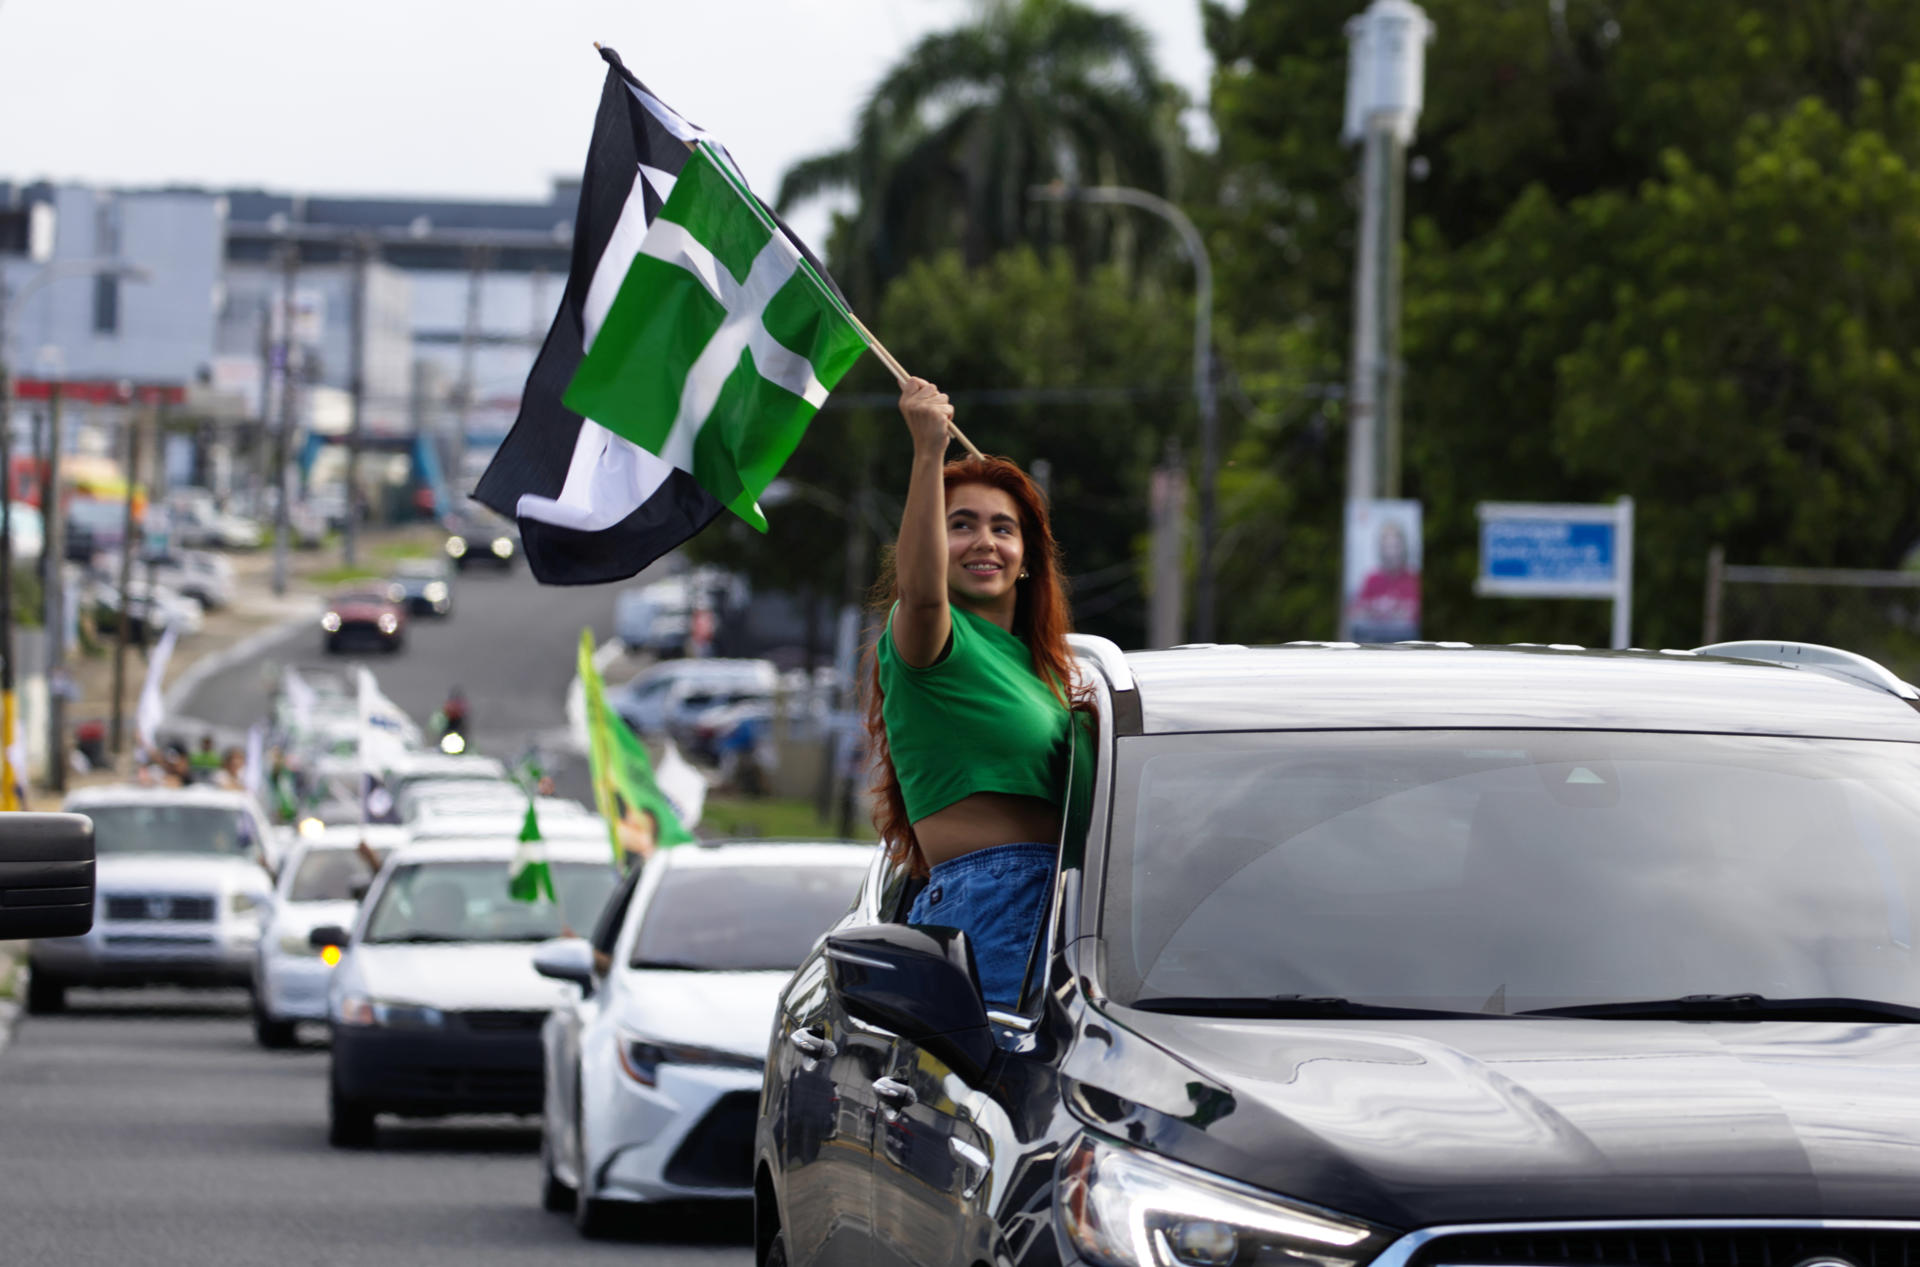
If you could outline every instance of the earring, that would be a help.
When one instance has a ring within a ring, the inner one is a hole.
[[[1030,574],[1029,571],[1023,568],[1017,579],[1022,580],[1029,579]]]

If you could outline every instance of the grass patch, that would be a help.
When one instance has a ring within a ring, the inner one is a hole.
[[[819,818],[812,800],[771,798],[757,799],[711,796],[706,801],[699,829],[702,836],[751,838],[755,837],[812,839],[839,838],[838,823]],[[865,840],[875,839],[870,822],[861,817],[855,823],[855,838]]]
[[[307,578],[317,584],[329,587],[338,587],[360,582],[384,578],[384,571],[361,565],[351,567],[338,565],[333,567],[315,570],[306,574]]]
[[[411,541],[380,544],[371,551],[376,560],[391,563],[432,557],[442,552],[434,543]]]

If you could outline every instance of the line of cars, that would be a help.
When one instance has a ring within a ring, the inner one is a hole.
[[[359,779],[347,718],[354,696],[329,674],[303,673],[275,712],[312,767],[312,804],[292,823],[270,826],[247,793],[103,786],[74,793],[68,807],[93,817],[99,853],[95,927],[86,935],[33,942],[28,1004],[35,1013],[61,1009],[73,987],[155,984],[247,987],[255,1042],[267,1050],[291,1047],[321,1024],[329,1034],[327,1139],[338,1148],[375,1147],[382,1117],[428,1118],[467,1113],[542,1115],[540,1197],[548,1209],[570,1210],[584,1235],[598,1234],[630,1203],[674,1199],[742,1201],[751,1191],[751,1144],[765,1045],[782,985],[815,938],[848,907],[873,847],[840,843],[710,842],[661,852],[644,865],[616,868],[606,821],[573,800],[527,793],[492,757],[413,751],[380,771],[380,802],[391,822],[363,822],[368,810],[339,786]],[[553,901],[516,901],[511,882],[531,807]]]

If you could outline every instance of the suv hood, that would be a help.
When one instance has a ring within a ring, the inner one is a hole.
[[[532,967],[534,943],[481,943],[426,945],[372,945],[357,944],[352,951],[353,973],[363,991],[372,998],[427,1005],[447,1011],[476,1010],[549,1010],[568,1000],[573,987],[539,976]]]
[[[1395,1227],[1502,1220],[1739,1217],[1910,1218],[1920,1170],[1920,1025],[1809,1022],[1538,1020],[1344,1022],[1219,1020],[1128,1011],[1109,1044],[1081,1039],[1092,1059],[1070,1059],[1067,1073],[1087,1079],[1068,1098],[1102,1129],[1257,1186]]]
[[[96,858],[96,888],[102,892],[137,890],[160,892],[203,892],[230,889],[264,893],[271,887],[271,880],[260,866],[248,858],[176,854],[103,854]]]

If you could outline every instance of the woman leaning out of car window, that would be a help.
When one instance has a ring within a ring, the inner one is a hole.
[[[944,462],[953,410],[947,396],[928,381],[908,379],[899,405],[914,440],[913,464],[899,538],[877,592],[887,600],[887,618],[873,656],[866,727],[877,762],[875,820],[883,841],[928,878],[909,915],[910,923],[955,927],[968,934],[988,1007],[1017,1008],[1024,971],[1048,901],[1066,790],[1074,715],[1092,707],[1074,685],[1067,639],[1070,619],[1058,554],[1041,491],[1017,465],[998,456]]]

